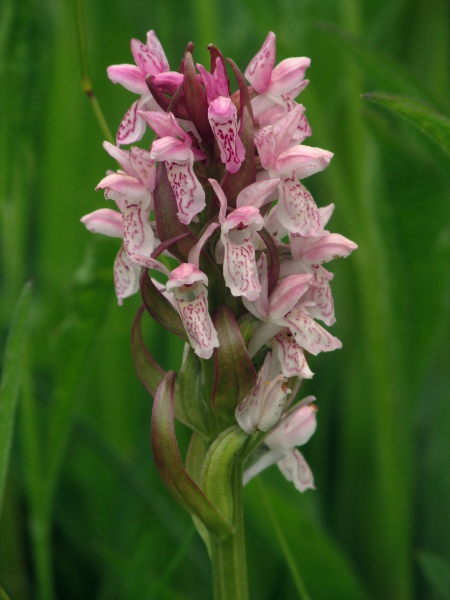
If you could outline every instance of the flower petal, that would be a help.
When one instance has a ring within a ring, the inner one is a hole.
[[[301,453],[296,449],[294,449],[286,454],[277,464],[287,481],[291,481],[299,492],[303,492],[309,489],[315,489],[312,471]]]
[[[291,92],[294,89],[304,80],[305,71],[310,65],[310,59],[306,57],[292,57],[282,61],[273,69],[268,90],[272,94],[280,95]]]
[[[142,44],[138,39],[131,39],[131,50],[134,58],[137,65],[144,75],[156,75],[164,71],[169,70],[169,66],[161,45],[154,34],[154,32],[148,32],[152,33],[154,37],[151,39],[152,47]]]
[[[276,44],[275,33],[269,32],[262,47],[252,59],[246,69],[244,74],[246,78],[256,91],[260,94],[264,93],[268,89],[275,61],[276,49]]]
[[[294,233],[298,233],[306,237],[319,235],[322,230],[322,225],[318,209],[310,193],[300,182],[290,179],[283,181],[280,185],[280,193],[277,208],[277,216],[282,225],[289,231]]]
[[[139,101],[135,101],[125,114],[119,127],[116,137],[116,141],[117,145],[121,145],[133,143],[140,140],[144,135],[146,127],[145,121],[137,114],[139,107]]]
[[[318,148],[301,145],[296,145],[280,154],[273,165],[272,169],[277,175],[294,172],[297,179],[303,179],[313,174],[321,171],[327,167],[333,155],[331,152]]]
[[[174,296],[177,303],[180,316],[192,347],[194,351],[200,358],[209,359],[212,355],[214,349],[220,346],[216,330],[213,324],[208,310],[207,289],[202,283],[197,283],[196,295],[193,300],[188,299],[191,292],[186,294],[180,291],[180,287],[174,290]]]
[[[129,157],[130,165],[134,173],[148,191],[153,192],[155,188],[155,184],[156,172],[154,159],[150,158],[150,152],[137,147],[131,147]]]
[[[116,211],[109,209],[99,209],[82,217],[80,220],[91,233],[99,233],[111,237],[117,237],[121,238],[123,236],[122,215]]]
[[[191,158],[184,161],[167,161],[166,164],[168,178],[176,199],[178,210],[177,216],[182,224],[189,224],[192,220],[192,218],[204,209],[206,205],[205,198],[205,191],[196,176],[192,168],[193,162],[193,156],[191,151]]]
[[[139,278],[141,267],[137,265],[133,265],[129,260],[124,247],[122,246],[114,262],[114,277],[115,289],[119,305],[123,305],[123,299],[132,295],[138,291],[139,287]]]
[[[114,65],[107,68],[107,74],[109,78],[113,83],[121,85],[131,92],[138,94],[148,94],[148,87],[145,80],[145,76],[138,66],[127,64],[121,64],[119,65]]]
[[[279,282],[270,296],[270,306],[269,315],[272,320],[276,321],[288,314],[298,302],[308,289],[312,279],[311,274],[307,273],[306,274],[292,275],[287,277]]]
[[[249,230],[249,237],[245,239],[239,244],[233,243],[227,234],[222,232],[221,239],[225,249],[223,268],[223,273],[226,285],[230,290],[233,296],[243,296],[248,300],[252,301],[256,300],[261,292],[261,287],[259,283],[256,265],[254,244],[252,239],[253,233]]]
[[[147,47],[149,48],[155,68],[157,69],[158,73],[161,73],[169,70],[169,64],[161,44],[158,39],[153,29],[147,33]]]
[[[238,133],[237,116],[237,110],[229,98],[220,96],[209,104],[208,113],[208,119],[215,137],[219,146],[221,160],[226,166],[227,172],[234,173],[238,171],[245,157],[245,149],[240,138]]]
[[[285,325],[290,328],[295,337],[297,344],[302,348],[315,355],[323,351],[330,351],[342,348],[342,343],[323,328],[317,323],[307,314],[300,308],[291,311],[285,318]]]
[[[303,259],[310,264],[321,264],[329,261],[335,258],[349,256],[353,250],[357,249],[357,244],[339,234],[330,234],[330,235],[322,237],[313,245],[306,250],[303,255]]]
[[[311,379],[313,375],[306,361],[303,351],[295,341],[295,339],[288,329],[285,329],[274,337],[272,344],[273,349],[277,351],[277,357],[281,365],[283,375],[288,378],[296,376],[306,379]]]
[[[336,321],[334,314],[334,304],[330,286],[328,282],[333,275],[327,271],[320,265],[312,265],[314,276],[311,287],[304,296],[304,300],[314,302],[314,306],[308,307],[308,313],[312,318],[322,320],[325,324],[329,326],[333,325]]]
[[[148,213],[138,205],[130,205],[123,211],[123,223],[124,245],[129,257],[130,255],[141,255],[145,257],[150,257],[154,246],[154,234],[148,219]]]

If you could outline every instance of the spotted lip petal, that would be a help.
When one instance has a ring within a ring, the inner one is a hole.
[[[138,205],[131,205],[126,208],[123,213],[123,225],[124,243],[128,256],[135,255],[141,255],[146,257],[150,257],[154,247],[154,234],[148,219],[148,213]]]
[[[280,363],[283,375],[288,378],[296,376],[306,379],[312,378],[313,374],[309,368],[302,350],[295,341],[295,339],[288,329],[284,329],[277,335],[273,338],[272,345],[273,350],[277,352],[277,357]]]
[[[239,136],[238,132],[237,111],[230,98],[220,96],[209,104],[208,113],[208,118],[211,128],[219,146],[222,164],[224,163],[228,172],[233,173],[238,171],[245,157],[245,149]]]
[[[173,289],[174,297],[177,304],[179,313],[194,352],[201,358],[207,359],[211,358],[214,349],[219,347],[219,340],[215,329],[208,311],[207,288],[200,282],[196,282],[192,287],[185,291],[183,287]]]
[[[330,351],[342,348],[342,343],[337,338],[333,336],[311,318],[305,311],[305,309],[296,308],[287,314],[284,320],[285,326],[289,328],[295,337],[296,341],[299,346],[312,354],[316,355],[323,351]]]
[[[116,295],[118,299],[118,304],[123,305],[123,299],[132,295],[138,291],[139,287],[139,277],[141,269],[139,265],[133,265],[128,258],[125,248],[122,245],[114,262],[114,280]]]
[[[277,207],[277,216],[282,225],[290,232],[302,234],[304,236],[315,236],[320,234],[322,230],[322,225],[318,208],[309,192],[300,182],[290,179],[280,182],[280,190],[279,199]]]

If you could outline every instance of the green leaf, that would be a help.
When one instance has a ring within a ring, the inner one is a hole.
[[[153,406],[151,432],[154,461],[161,478],[171,495],[187,510],[200,519],[211,534],[218,538],[224,538],[232,532],[232,526],[228,521],[211,502],[188,474],[181,461],[174,429],[174,395],[176,374],[171,370],[164,377],[156,393]]]
[[[234,419],[234,412],[237,405],[249,392],[256,383],[256,374],[246,348],[244,340],[231,310],[225,305],[214,311],[213,320],[220,342],[220,347],[214,350],[214,358],[215,378],[212,399],[212,406],[222,417]]]
[[[203,400],[202,389],[201,365],[200,360],[188,343],[186,345],[182,366],[176,382],[175,393],[175,414],[176,418],[198,433],[203,437],[208,437],[207,416],[207,408]]]
[[[208,450],[204,463],[201,476],[202,486],[205,492],[228,520],[233,520],[233,511],[232,488],[231,479],[233,467],[238,456],[249,437],[238,425],[233,425],[221,433]]]
[[[363,97],[394,112],[402,116],[434,141],[448,154],[450,154],[450,119],[436,111],[433,107],[419,100],[410,97],[393,94],[378,92],[363,94]]]
[[[142,323],[142,316],[146,307],[142,305],[138,310],[132,327],[131,336],[131,350],[134,365],[139,378],[150,395],[154,397],[157,389],[165,372],[153,358],[150,354],[145,345],[142,335],[141,327]]]
[[[25,341],[28,329],[27,321],[31,294],[31,283],[27,283],[24,287],[20,296],[11,327],[4,355],[2,375],[0,390],[0,514],[2,505],[4,490],[8,468],[9,455],[12,440],[17,401],[21,380]]]
[[[420,552],[417,557],[420,566],[426,578],[439,595],[446,600],[450,600],[450,563],[443,558],[434,554],[427,552]]]
[[[10,600],[9,596],[6,593],[2,587],[0,585],[0,600]]]

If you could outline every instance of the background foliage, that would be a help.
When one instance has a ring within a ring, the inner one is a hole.
[[[271,29],[277,34],[278,59],[301,55],[311,56],[310,85],[301,96],[314,133],[310,143],[336,153],[329,169],[306,182],[319,205],[337,204],[331,227],[361,246],[350,259],[332,264],[338,321],[332,332],[345,342],[343,350],[311,359],[310,365],[316,376],[304,389],[318,397],[320,428],[304,452],[316,476],[317,491],[299,495],[274,467],[245,488],[251,598],[376,599],[448,598],[450,551],[450,440],[449,365],[450,217],[449,158],[437,144],[401,117],[361,97],[361,93],[379,91],[410,96],[445,116],[450,114],[450,5],[444,0],[321,0],[279,0],[276,10],[272,0],[153,0],[98,0],[85,6],[91,78],[110,127],[115,131],[133,96],[109,83],[104,70],[110,64],[130,62],[129,38],[145,39],[147,29],[155,29],[173,68],[177,68],[187,41],[196,41],[195,60],[208,63],[206,45],[212,41],[244,69]],[[0,6],[0,200],[1,253],[0,326],[3,348],[23,283],[34,279],[27,332],[21,312],[12,345],[24,343],[19,367],[21,385],[0,528],[0,583],[12,600],[64,598],[106,600],[210,598],[208,557],[188,518],[163,489],[153,466],[149,438],[150,400],[135,377],[129,350],[129,330],[140,300],[134,296],[119,309],[113,294],[112,265],[118,241],[92,237],[79,222],[80,216],[104,205],[94,188],[112,162],[101,147],[102,136],[80,84],[74,4],[56,0],[3,0]],[[180,364],[180,341],[167,337],[147,319],[147,346],[166,369]],[[440,138],[447,140],[439,115],[432,123]],[[8,388],[4,394],[14,414],[14,390]],[[182,447],[187,433],[179,428]]]

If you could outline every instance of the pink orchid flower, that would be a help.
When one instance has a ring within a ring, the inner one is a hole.
[[[276,53],[276,39],[274,33],[269,32],[264,44],[250,62],[244,74],[253,88],[258,94],[252,101],[253,114],[256,120],[263,118],[266,113],[279,106],[284,114],[291,109],[289,105],[298,94],[308,85],[309,81],[304,79],[305,73],[310,64],[310,59],[305,57],[288,58],[282,61],[275,67]]]
[[[236,201],[236,208],[226,217],[227,200],[223,191],[217,181],[210,179],[209,180],[221,204],[219,216],[219,222],[221,226],[221,242],[224,248],[223,263],[223,273],[225,281],[233,296],[242,296],[248,300],[256,300],[261,292],[256,265],[254,234],[264,226],[264,220],[260,213],[259,208],[263,205],[265,200],[270,196],[278,184],[278,180],[266,180],[252,184],[243,189],[239,194]]]
[[[220,154],[221,162],[225,164],[228,172],[233,173],[238,171],[245,157],[245,149],[239,136],[238,131],[237,110],[230,98],[227,77],[222,60],[217,58],[215,64],[215,69],[213,74],[209,73],[202,65],[197,64],[206,92],[208,101],[208,119],[220,150]]]
[[[170,72],[169,65],[163,49],[153,30],[147,32],[147,40],[145,45],[136,39],[131,39],[131,49],[136,65],[124,64],[110,66],[107,70],[108,77],[113,83],[117,83],[134,93],[140,94],[140,99],[133,103],[124,116],[118,130],[116,140],[117,145],[134,143],[142,138],[145,132],[145,123],[137,112],[141,110],[162,110],[152,96],[145,81],[148,75],[155,76],[157,82],[159,76],[162,87],[167,86],[169,81],[173,86],[181,83],[183,77],[180,73]]]
[[[162,113],[149,111],[139,113],[160,138],[152,143],[150,155],[155,160],[165,162],[168,178],[176,199],[178,210],[178,217],[181,223],[189,224],[195,216],[206,207],[205,192],[194,172],[193,167],[194,160],[201,160],[207,158],[202,151],[192,145],[192,139],[181,127],[172,113]]]
[[[287,379],[281,374],[277,374],[276,370],[272,366],[275,362],[272,357],[272,353],[270,351],[266,356],[263,366],[259,372],[256,384],[249,394],[240,402],[235,411],[236,420],[241,428],[250,435],[257,431],[268,431],[278,422],[281,417],[284,408],[287,395],[290,391],[287,386]]]
[[[250,341],[248,349],[250,356],[254,356],[261,347],[269,342],[286,328],[293,336],[291,341],[279,338],[274,341],[283,347],[278,355],[284,375],[293,376],[292,369],[293,364],[303,365],[301,371],[297,374],[303,377],[308,377],[309,369],[305,368],[303,359],[301,355],[303,349],[315,355],[323,351],[331,351],[342,347],[341,342],[316,323],[309,313],[312,302],[305,300],[305,295],[311,285],[313,276],[308,273],[288,276],[280,281],[269,298],[268,292],[267,259],[263,253],[258,262],[258,271],[261,284],[261,293],[257,300],[253,301],[243,300],[245,307],[262,322],[256,329]],[[293,359],[294,354],[298,357]]]
[[[265,438],[265,444],[268,448],[267,452],[261,456],[259,460],[244,472],[244,485],[263,470],[276,463],[287,480],[293,482],[298,491],[303,492],[309,489],[314,489],[314,479],[310,468],[303,456],[296,448],[307,443],[317,428],[316,415],[317,407],[311,403],[316,399],[310,395],[286,413]]]

